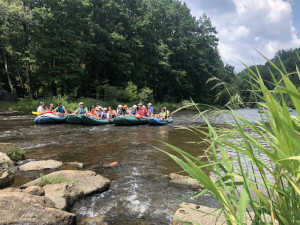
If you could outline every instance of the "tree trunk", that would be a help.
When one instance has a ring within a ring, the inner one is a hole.
[[[8,81],[11,91],[12,94],[15,95],[16,95],[16,91],[13,85],[11,78],[9,74],[8,68],[6,55],[5,52],[4,46],[2,46],[2,50],[4,61],[5,73],[7,77]]]
[[[31,74],[30,64],[28,60],[26,63],[26,76],[29,89],[29,94],[30,92],[31,96],[34,96],[33,87],[32,89]]]
[[[98,59],[97,61],[95,56],[94,63],[94,73],[96,80],[96,99],[99,100],[100,98],[100,92],[101,86],[100,88],[99,73],[99,68]]]

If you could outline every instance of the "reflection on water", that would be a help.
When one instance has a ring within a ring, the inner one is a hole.
[[[193,191],[170,185],[166,175],[181,169],[166,155],[152,146],[159,147],[170,152],[172,152],[156,140],[160,140],[176,146],[196,156],[201,156],[206,148],[205,144],[196,144],[195,141],[200,141],[198,136],[188,131],[176,129],[175,125],[199,125],[203,123],[202,119],[195,117],[193,112],[181,112],[174,115],[175,124],[162,127],[143,126],[129,127],[117,127],[112,125],[93,127],[67,124],[43,126],[35,126],[33,123],[34,115],[0,115],[0,141],[18,143],[26,152],[26,159],[53,159],[65,162],[75,161],[83,162],[85,169],[93,170],[106,177],[112,181],[110,190],[104,193],[94,195],[80,201],[75,205],[73,210],[77,215],[79,221],[86,217],[91,217],[106,214],[105,221],[109,224],[134,224],[155,224],[169,224],[170,218],[167,213],[173,214],[177,207],[177,201],[194,193]],[[22,173],[18,172],[14,186],[18,186],[37,177],[40,173],[34,172]],[[238,113],[247,117],[254,121],[260,120],[260,114],[255,110],[237,110]],[[189,201],[205,205],[216,206],[216,202],[208,196],[189,200]],[[231,120],[227,115],[209,118],[213,123],[222,124]],[[116,161],[121,164],[114,168],[104,168],[103,165]],[[42,171],[46,173],[52,171]]]

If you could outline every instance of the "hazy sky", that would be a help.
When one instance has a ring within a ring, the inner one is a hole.
[[[244,68],[240,61],[244,62],[248,65],[253,65],[253,59],[257,65],[265,62],[254,50],[261,51],[266,57],[272,58],[277,51],[283,49],[297,48],[300,47],[300,0],[183,0],[191,10],[192,15],[198,18],[204,13],[211,19],[218,32],[219,42],[219,50],[224,62],[235,66],[236,73]]]

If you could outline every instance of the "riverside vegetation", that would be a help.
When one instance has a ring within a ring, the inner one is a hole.
[[[300,117],[291,116],[287,108],[286,99],[292,100],[296,111],[300,113],[300,93],[291,80],[300,78],[299,69],[296,65],[296,72],[287,72],[282,62],[279,67],[271,61],[267,61],[273,67],[269,74],[273,78],[272,88],[268,88],[261,76],[258,67],[247,68],[252,87],[252,93],[255,97],[258,105],[268,109],[261,117],[263,122],[251,123],[247,119],[236,114],[234,110],[215,110],[215,114],[228,113],[233,117],[235,122],[230,124],[229,127],[217,128],[213,127],[204,115],[205,111],[198,114],[206,121],[206,127],[198,128],[193,128],[193,132],[198,132],[206,137],[203,141],[209,145],[204,161],[209,161],[204,164],[200,158],[195,157],[180,149],[167,144],[170,148],[177,152],[180,156],[165,152],[192,177],[206,188],[197,195],[210,193],[217,199],[220,205],[218,211],[219,215],[225,217],[227,224],[241,225],[250,222],[254,224],[300,224],[300,144]],[[272,72],[273,68],[281,76],[277,80]],[[234,155],[228,155],[229,148]]]

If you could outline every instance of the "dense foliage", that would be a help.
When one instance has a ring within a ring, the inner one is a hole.
[[[210,87],[206,83],[207,79],[213,75],[221,79],[231,75],[223,64],[217,49],[218,41],[215,30],[206,14],[198,20],[192,16],[189,8],[178,0],[4,0],[0,0],[0,41],[1,46],[0,69],[0,87],[22,96],[30,94],[34,96],[60,96],[91,97],[107,99],[111,98],[123,101],[133,100],[141,96],[145,98],[151,97],[156,101],[170,101],[175,102],[192,97],[196,101],[207,103],[213,103],[214,93],[209,91]],[[124,94],[124,90],[130,90],[134,93]]]

